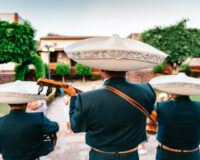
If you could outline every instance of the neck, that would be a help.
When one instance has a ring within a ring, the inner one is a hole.
[[[104,74],[104,79],[108,79],[118,77],[126,78],[125,77],[121,75],[116,75],[118,74],[114,75],[108,74]]]
[[[14,106],[16,107],[11,107],[11,110],[26,110],[26,106],[22,107]]]
[[[173,94],[173,98],[177,98],[182,96],[184,95],[181,95]]]

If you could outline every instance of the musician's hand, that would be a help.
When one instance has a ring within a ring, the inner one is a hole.
[[[68,85],[70,86],[66,89],[67,88],[64,89],[65,93],[71,97],[71,96],[75,96],[76,94],[76,92],[73,88],[71,84]]]

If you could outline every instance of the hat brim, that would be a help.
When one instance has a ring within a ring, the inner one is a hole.
[[[30,102],[45,98],[47,96],[45,95],[40,95],[32,94],[18,93],[4,92],[0,92],[0,103],[15,104],[21,104]]]
[[[167,55],[161,51],[149,45],[142,42],[131,39],[113,36],[111,37],[96,37],[83,40],[74,43],[68,46],[64,49],[68,57],[79,63],[95,68],[106,70],[115,71],[125,71],[145,69],[152,67],[163,62]]]
[[[200,95],[200,80],[196,78],[189,77],[185,75],[169,75],[165,76],[162,76],[154,78],[149,82],[152,87],[157,90],[166,92],[174,94],[185,95]]]

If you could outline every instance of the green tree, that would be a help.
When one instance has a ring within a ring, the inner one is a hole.
[[[187,20],[185,19],[176,24],[168,27],[157,27],[144,32],[140,35],[140,40],[155,47],[156,48],[168,54],[168,57],[166,58],[166,62],[175,67],[181,65],[183,61],[184,62],[186,58],[191,57],[200,57],[200,29],[187,28],[186,25]]]
[[[85,76],[87,76],[91,75],[91,68],[87,66],[77,63],[75,67],[76,69],[76,74],[79,75],[83,76],[83,83],[85,83]]]
[[[45,72],[45,76],[47,76],[49,72],[49,66],[45,63],[44,62]]]
[[[31,60],[31,65],[32,63],[35,67],[36,74],[36,78],[37,80],[41,78],[44,78],[45,76],[45,67],[43,62],[40,56],[36,55],[34,56],[33,56]]]
[[[62,76],[62,82],[65,82],[64,76],[69,74],[70,72],[70,66],[68,64],[64,63],[58,63],[56,66],[55,70],[57,75]]]
[[[27,23],[22,24],[14,23],[9,23],[4,21],[0,21],[0,63],[14,62],[21,63],[30,60],[36,51],[36,46],[35,48],[36,41],[32,38],[34,38],[34,29]]]
[[[24,77],[26,73],[27,70],[28,72],[28,65],[33,63],[36,69],[36,77],[37,79],[42,78],[44,78],[44,66],[41,58],[35,54],[36,52],[36,42],[34,39],[34,34],[35,32],[33,28],[27,23],[22,24],[14,23],[9,23],[5,21],[0,21],[0,63],[14,62],[19,63],[15,68],[16,75],[15,78],[16,80],[21,79],[19,80],[24,80]]]
[[[15,72],[15,80],[19,80],[24,81],[25,75],[30,72],[29,68],[26,64],[26,66],[21,66],[23,65],[20,64],[16,65],[14,70]]]
[[[28,65],[31,64],[33,64],[35,66],[36,78],[37,79],[44,78],[45,76],[45,67],[42,60],[40,56],[36,55],[34,55],[31,60],[27,60],[26,62],[21,63],[17,65],[16,64],[15,71],[15,80],[24,80],[25,74],[26,76],[27,71],[29,71]]]

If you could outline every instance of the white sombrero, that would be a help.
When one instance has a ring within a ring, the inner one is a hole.
[[[68,56],[70,58],[77,62],[91,67],[105,70],[116,71],[124,71],[144,69],[152,67],[163,62],[167,55],[159,50],[149,45],[139,41],[131,39],[125,38],[121,38],[117,35],[113,35],[112,37],[96,37],[87,39],[74,43],[70,45],[64,49]]]
[[[184,73],[180,73],[176,75],[169,75],[161,76],[151,79],[149,83],[150,83],[153,88],[158,90],[163,91],[170,93],[182,95],[200,95],[200,79],[189,77],[184,74]]]
[[[37,82],[23,81],[16,81],[14,82],[8,83],[0,85],[0,103],[17,104],[21,104],[26,103],[37,100],[42,99],[46,97],[45,93],[46,87],[44,90],[40,95],[37,95],[39,86],[35,83]]]

